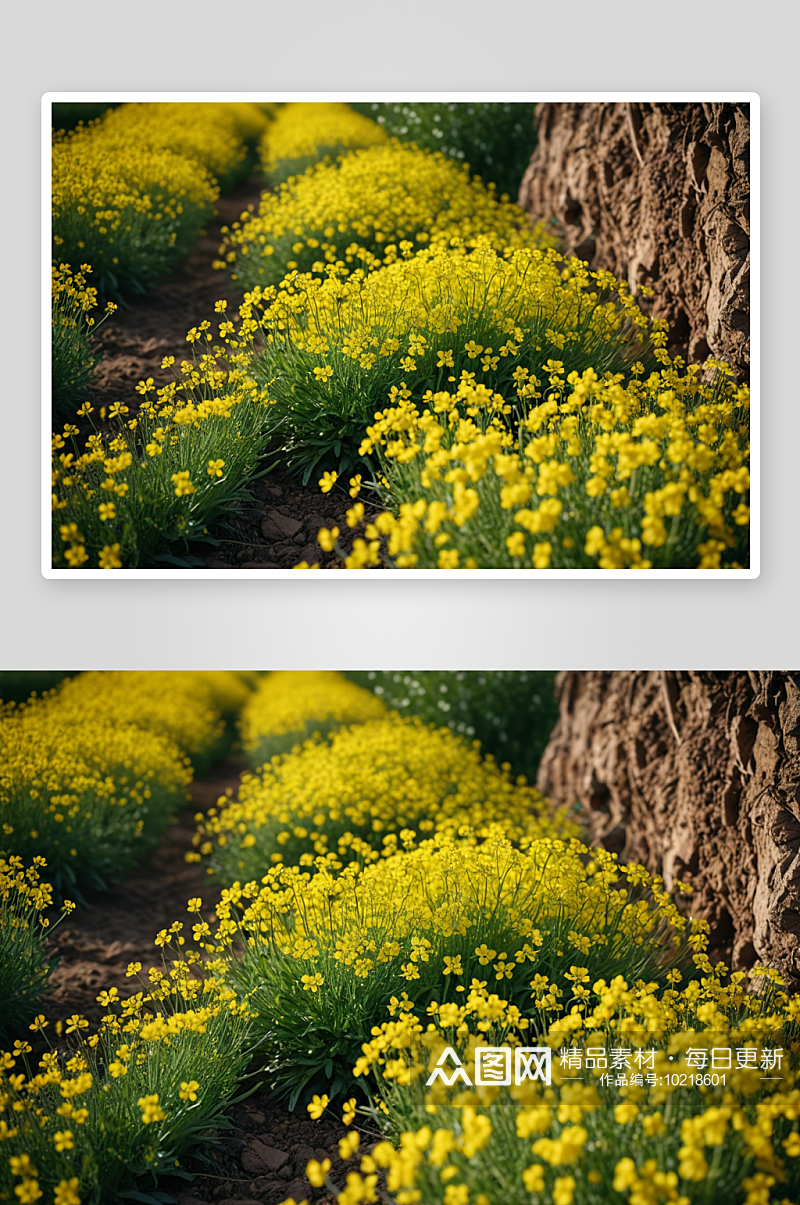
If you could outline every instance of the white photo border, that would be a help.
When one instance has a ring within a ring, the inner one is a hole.
[[[615,103],[619,102],[746,103],[750,106],[750,194],[751,210],[750,337],[751,353],[751,538],[749,567],[740,569],[613,569],[419,569],[398,571],[399,578],[417,582],[420,578],[525,579],[637,580],[647,579],[738,580],[760,577],[761,512],[760,341],[760,96],[753,92],[387,92],[361,91],[309,92],[101,92],[48,92],[42,96],[42,241],[41,245],[42,437],[42,550],[41,573],[45,579],[167,579],[241,580],[308,577],[313,580],[384,580],[386,570],[364,569],[330,572],[283,569],[248,570],[236,569],[59,569],[52,566],[51,491],[52,378],[51,347],[52,177],[51,133],[53,104],[67,102],[288,102],[293,101],[430,102]]]

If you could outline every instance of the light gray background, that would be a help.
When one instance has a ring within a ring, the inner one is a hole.
[[[796,667],[800,660],[798,625],[798,477],[800,473],[800,391],[798,387],[798,208],[797,3],[639,2],[475,3],[457,0],[263,3],[121,2],[52,2],[0,3],[4,48],[2,74],[2,403],[0,668],[386,667],[391,668],[668,668]],[[45,581],[39,573],[39,143],[40,97],[45,91],[80,90],[351,90],[754,91],[762,98],[763,382],[762,574],[755,582],[604,580],[600,573],[590,581],[418,581],[411,572],[354,581],[344,573],[302,575],[302,580],[178,581]]]

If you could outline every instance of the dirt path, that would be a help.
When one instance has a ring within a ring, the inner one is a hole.
[[[152,377],[159,387],[173,379],[170,370],[161,370],[162,358],[167,355],[182,357],[187,354],[186,333],[204,319],[213,319],[215,301],[225,299],[230,310],[237,310],[243,298],[243,290],[235,288],[227,272],[211,269],[212,261],[217,258],[221,238],[220,227],[234,222],[249,205],[257,209],[263,186],[256,177],[251,177],[227,196],[216,201],[217,216],[211,221],[186,260],[156,289],[129,301],[99,328],[95,342],[104,354],[97,368],[90,399],[97,406],[108,406],[119,400],[135,405],[139,399],[134,391],[138,380]]]
[[[106,1010],[95,1001],[100,991],[115,985],[124,997],[140,986],[125,975],[130,961],[141,961],[144,976],[150,966],[161,966],[160,952],[153,942],[156,933],[178,919],[189,921],[185,904],[192,895],[202,897],[205,917],[218,899],[218,889],[212,888],[204,867],[183,861],[195,830],[194,813],[206,810],[228,791],[235,796],[244,762],[234,755],[190,786],[191,801],[166,833],[152,859],[116,889],[92,897],[53,933],[52,950],[60,958],[42,1009],[57,1018],[82,1013],[94,1027]],[[165,1180],[163,1190],[176,1194],[181,1205],[205,1205],[209,1202],[234,1205],[275,1205],[288,1199],[331,1205],[334,1199],[322,1190],[314,1190],[304,1177],[307,1160],[330,1158],[336,1182],[343,1185],[347,1169],[338,1156],[338,1140],[346,1132],[337,1111],[315,1123],[303,1109],[291,1114],[273,1100],[268,1090],[260,1089],[240,1105],[229,1108],[227,1115],[231,1127],[183,1161],[183,1167],[197,1177],[190,1184]],[[253,1081],[241,1085],[244,1092]]]
[[[47,1011],[66,1017],[78,1011],[96,1025],[105,1011],[95,1000],[101,989],[116,986],[123,997],[138,989],[138,982],[125,976],[129,962],[141,962],[145,976],[150,966],[161,966],[160,950],[153,944],[156,933],[178,919],[190,921],[185,907],[189,897],[200,896],[207,912],[215,906],[219,891],[212,888],[204,866],[183,861],[195,830],[194,813],[207,810],[228,790],[235,794],[244,763],[233,755],[209,774],[191,785],[191,803],[177,815],[151,860],[119,886],[107,892],[88,896],[87,903],[54,931],[52,947],[60,962],[51,977],[51,989],[45,1001]]]
[[[181,358],[186,354],[186,332],[205,319],[214,320],[214,302],[227,299],[229,312],[237,310],[244,296],[226,272],[212,269],[222,239],[220,228],[237,220],[250,205],[257,210],[264,183],[254,175],[216,203],[217,214],[191,252],[190,256],[158,289],[131,301],[98,330],[96,342],[103,353],[89,398],[97,408],[121,401],[134,409],[140,399],[134,390],[138,381],[152,377],[158,388],[172,380],[171,370],[160,368],[165,355]],[[363,526],[352,533],[346,524],[345,513],[352,502],[342,490],[323,496],[315,482],[306,487],[279,466],[266,477],[252,483],[252,504],[245,507],[235,525],[241,534],[209,552],[205,545],[191,550],[211,569],[289,569],[304,561],[330,570],[343,567],[336,555],[322,552],[316,541],[320,527],[339,527],[344,547],[349,550],[353,538],[363,534]]]

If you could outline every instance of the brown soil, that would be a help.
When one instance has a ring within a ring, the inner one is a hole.
[[[219,896],[202,866],[184,861],[195,828],[194,813],[207,810],[227,791],[235,795],[244,763],[234,755],[191,786],[191,801],[165,835],[152,860],[117,888],[90,899],[53,933],[52,951],[59,959],[42,1011],[60,1018],[79,1012],[96,1025],[105,1011],[95,1000],[101,990],[116,986],[123,998],[139,988],[138,980],[125,976],[129,962],[140,961],[144,978],[150,966],[161,966],[160,951],[154,944],[154,935],[177,919],[189,920],[185,905],[191,896],[201,896],[206,918]],[[182,1167],[196,1177],[190,1184],[165,1180],[162,1189],[177,1195],[181,1205],[197,1205],[208,1202],[275,1205],[290,1198],[329,1205],[335,1200],[323,1190],[314,1190],[304,1177],[307,1160],[330,1158],[334,1182],[343,1186],[347,1169],[338,1156],[337,1142],[347,1132],[335,1110],[315,1123],[301,1106],[293,1114],[274,1101],[268,1090],[260,1088],[240,1104],[229,1107],[226,1117],[231,1126],[182,1161]],[[254,1081],[244,1081],[241,1092],[247,1092]],[[379,1136],[364,1134],[363,1141],[374,1141]]]
[[[306,1164],[312,1159],[331,1161],[330,1177],[335,1184],[344,1187],[347,1171],[358,1167],[357,1161],[345,1165],[339,1156],[338,1141],[347,1131],[338,1119],[339,1113],[326,1114],[316,1123],[304,1112],[289,1113],[273,1102],[265,1092],[256,1092],[242,1104],[229,1109],[227,1117],[233,1127],[223,1133],[214,1149],[181,1161],[197,1177],[179,1197],[180,1205],[201,1205],[207,1201],[243,1205],[253,1202],[276,1205],[287,1200],[314,1202],[318,1205],[333,1205],[335,1199],[323,1189],[313,1189],[305,1177]],[[362,1144],[377,1140],[378,1135],[362,1133]]]
[[[45,1011],[64,1017],[79,1012],[96,1025],[105,1011],[95,1000],[100,990],[116,986],[123,997],[139,989],[139,982],[126,976],[128,963],[140,961],[145,977],[150,966],[161,966],[160,949],[153,944],[156,933],[179,919],[190,920],[185,907],[190,898],[199,896],[204,902],[204,915],[215,906],[219,893],[209,880],[204,866],[183,861],[195,830],[194,813],[211,808],[226,791],[236,793],[243,762],[233,755],[206,776],[190,785],[191,803],[177,815],[149,863],[141,867],[121,885],[101,894],[87,896],[86,902],[52,933],[52,952],[60,960],[50,979],[51,989],[45,1000]]]
[[[178,359],[186,354],[186,331],[205,319],[213,319],[215,301],[226,299],[229,311],[236,311],[243,298],[243,290],[234,287],[227,273],[212,268],[221,240],[220,226],[232,224],[249,206],[257,209],[263,184],[255,175],[216,202],[217,214],[186,260],[159,288],[130,302],[97,330],[96,345],[104,354],[97,368],[89,400],[98,408],[121,400],[134,411],[140,399],[134,388],[139,381],[151,377],[159,388],[172,380],[171,370],[160,368],[164,356],[173,355]],[[323,496],[315,482],[304,487],[297,478],[279,467],[251,485],[252,504],[243,508],[235,524],[241,534],[210,550],[204,545],[191,549],[210,569],[288,569],[304,562],[327,569],[343,568],[337,555],[323,552],[316,541],[320,526],[340,528],[340,545],[349,551],[353,538],[363,535],[363,525],[352,532],[347,526],[344,514],[353,501],[340,489]]]

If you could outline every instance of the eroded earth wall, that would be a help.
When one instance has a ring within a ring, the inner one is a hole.
[[[800,981],[800,672],[571,672],[558,677],[560,716],[539,768],[538,787],[559,802],[580,802],[587,814],[591,840],[619,851],[622,861],[639,861],[663,876],[668,889],[676,878],[693,886],[684,910],[710,921],[713,950],[743,969],[758,959],[778,968],[797,986]]]
[[[743,381],[749,374],[750,273],[750,105],[723,103],[663,104],[625,102],[613,104],[548,103],[537,107],[537,145],[520,187],[519,203],[537,219],[557,219],[565,250],[628,281],[632,291],[642,284],[654,288],[653,314],[671,323],[670,350],[697,362],[710,355],[727,360]]]

